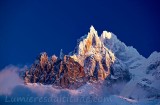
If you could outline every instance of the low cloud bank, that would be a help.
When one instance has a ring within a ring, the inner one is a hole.
[[[4,68],[4,69],[0,71],[0,95],[10,95],[11,94],[13,89],[17,86],[23,83],[22,78],[21,80],[18,74],[18,71],[20,71],[24,69],[25,68],[19,68],[15,66],[11,65]]]
[[[107,91],[104,86],[99,85],[95,85],[88,83],[85,85],[76,90],[62,89],[58,89],[54,88],[50,85],[44,86],[46,85],[35,84],[31,84],[25,85],[23,80],[20,78],[19,73],[20,72],[26,69],[23,67],[21,68],[13,65],[11,65],[4,68],[4,69],[0,71],[0,105],[26,105],[67,105],[83,105],[81,104],[91,105],[132,105],[136,104],[137,105],[136,101],[129,100],[129,101],[120,97],[113,95],[109,95]],[[139,104],[141,105],[154,105],[158,104],[158,101],[154,100],[156,101],[145,103],[147,102]]]

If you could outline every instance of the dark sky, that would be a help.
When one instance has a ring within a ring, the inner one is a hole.
[[[91,25],[95,27],[99,34],[104,30],[110,31],[117,35],[120,40],[126,43],[126,45],[131,45],[135,47],[143,56],[147,57],[154,51],[160,51],[160,3],[156,0],[49,0],[0,0],[0,69],[10,64],[18,65],[31,64],[39,53],[45,51],[47,52],[50,57],[53,54],[59,55],[59,50],[62,48],[65,54],[73,50],[76,45],[76,40],[85,34],[87,34]]]

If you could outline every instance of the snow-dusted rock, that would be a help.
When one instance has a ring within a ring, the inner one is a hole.
[[[77,41],[77,45],[73,51],[67,55],[63,55],[62,49],[60,52],[60,56],[59,58],[54,55],[51,58],[47,56],[47,53],[41,53],[37,60],[34,63],[25,73],[25,83],[41,83],[45,85],[49,84],[63,88],[76,89],[88,83],[92,83],[105,82],[99,85],[109,86],[110,91],[118,91],[113,93],[119,94],[125,97],[138,99],[151,98],[160,98],[160,53],[156,52],[152,53],[150,57],[146,58],[139,54],[137,50],[131,46],[126,45],[117,38],[117,36],[110,32],[103,31],[100,37],[98,33],[92,25],[87,35],[83,36]],[[123,83],[123,87],[121,84],[119,83]],[[112,90],[110,89],[115,88]]]

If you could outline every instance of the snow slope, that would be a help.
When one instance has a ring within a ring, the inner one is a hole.
[[[153,98],[157,98],[157,100],[160,96],[160,53],[156,52],[153,52],[147,60],[144,61],[142,65],[134,70],[133,71],[134,76],[131,81],[129,81],[121,93],[122,96],[136,98],[136,99]]]

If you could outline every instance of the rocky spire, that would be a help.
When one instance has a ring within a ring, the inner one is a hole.
[[[78,54],[83,55],[91,51],[93,46],[95,48],[100,48],[102,44],[100,38],[98,37],[98,33],[97,32],[93,26],[90,27],[90,31],[87,36],[87,37],[80,41],[78,48]]]
[[[48,56],[46,52],[44,52],[40,54],[40,65],[43,70],[45,66],[48,62]]]
[[[61,48],[59,58],[62,59],[64,58],[63,50]]]
[[[57,56],[56,55],[52,55],[51,60],[55,63],[57,60]]]
[[[91,25],[90,30],[90,32],[88,33],[92,34],[97,35],[97,32],[93,26],[94,25]]]

